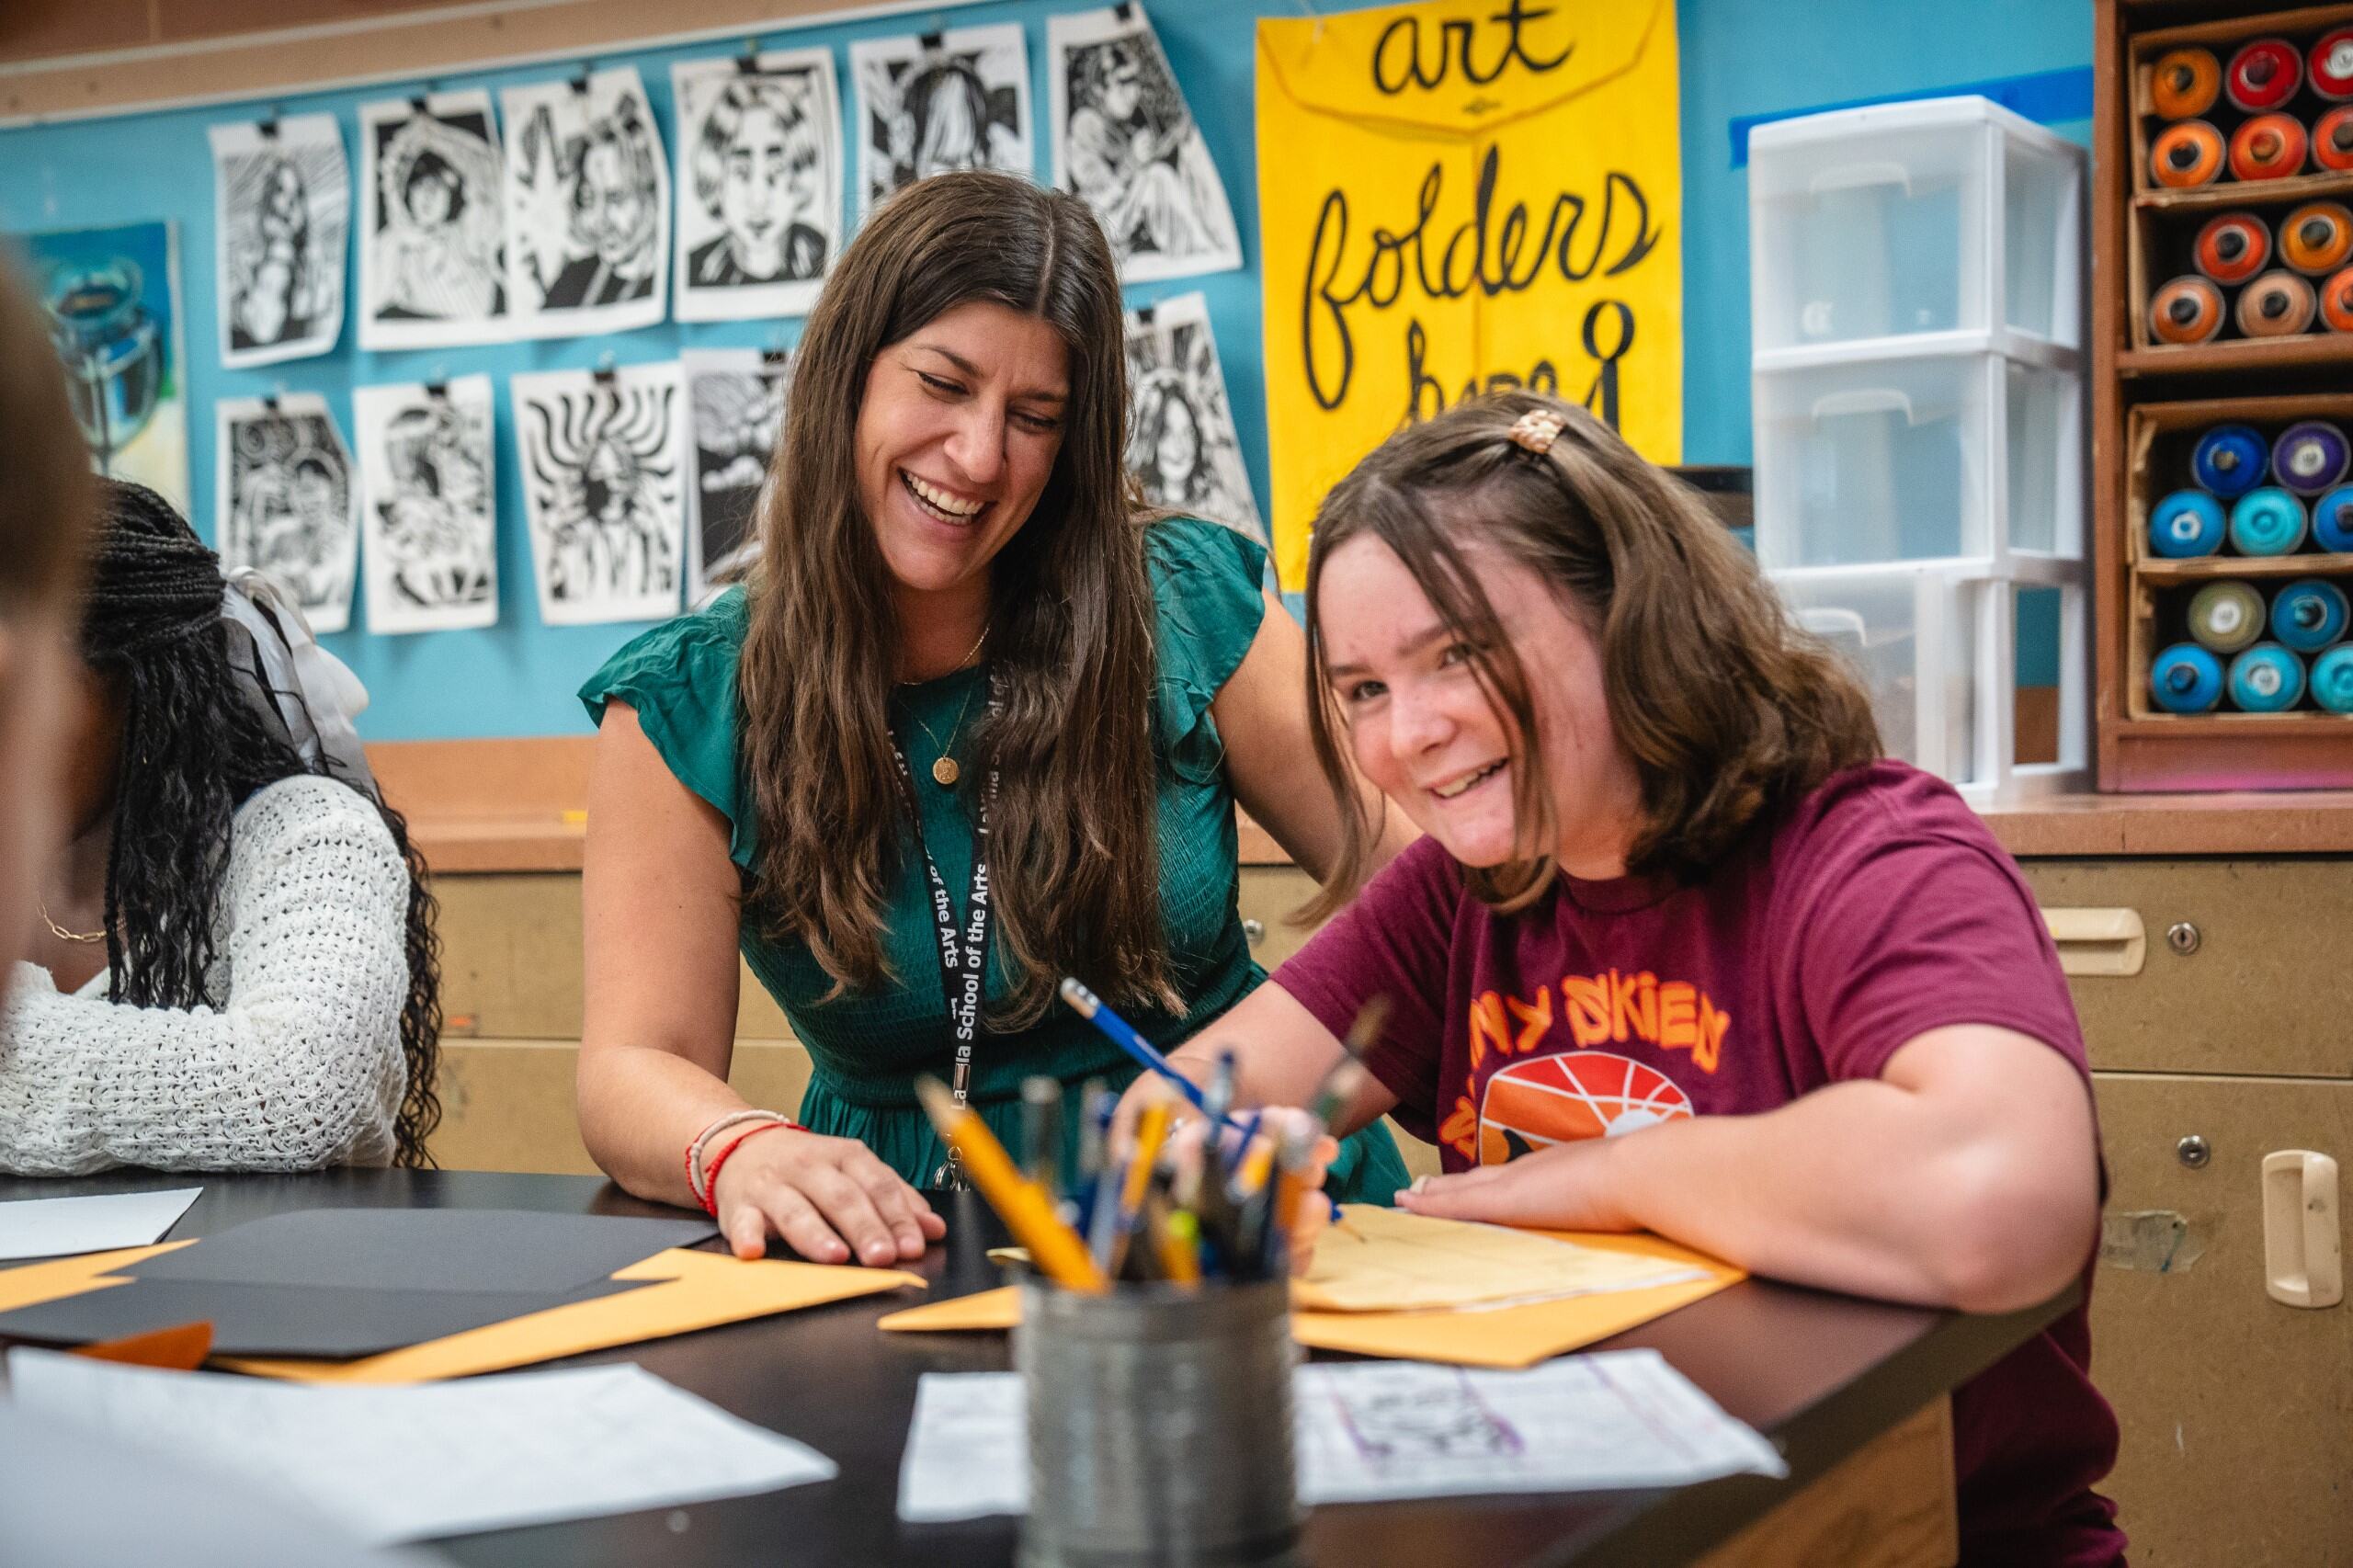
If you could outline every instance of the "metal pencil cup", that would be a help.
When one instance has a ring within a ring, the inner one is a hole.
[[[1030,1500],[1018,1555],[1023,1568],[1252,1568],[1294,1562],[1301,1521],[1294,1471],[1292,1374],[1300,1356],[1290,1333],[1288,1280],[1279,1278],[1239,1286],[1211,1282],[1192,1292],[1165,1286],[1123,1286],[1098,1296],[1068,1291],[1033,1278],[1023,1286],[1023,1314],[1013,1343],[1027,1397]]]

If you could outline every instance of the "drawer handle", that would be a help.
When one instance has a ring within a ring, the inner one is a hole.
[[[2267,1290],[2273,1300],[2292,1307],[2313,1309],[2334,1307],[2343,1299],[2342,1252],[2338,1215],[2338,1165],[2333,1157],[2313,1152],[2290,1150],[2266,1154],[2262,1166]]]
[[[2141,973],[2147,955],[2145,927],[2138,912],[2129,908],[2054,908],[2042,910],[2043,918],[2059,952],[2063,971],[2072,976],[2129,977]]]

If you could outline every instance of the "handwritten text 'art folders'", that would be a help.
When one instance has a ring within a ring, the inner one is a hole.
[[[1682,290],[1677,46],[1673,0],[1429,0],[1417,4],[1257,24],[1257,149],[1275,554],[1285,588],[1302,588],[1314,504],[1364,454],[1402,424],[1434,415],[1471,393],[1527,385],[1584,403],[1655,462],[1680,460]]]

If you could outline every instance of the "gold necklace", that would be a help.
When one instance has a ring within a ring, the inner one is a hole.
[[[37,905],[45,923],[53,935],[65,941],[80,944],[90,944],[105,940],[107,933],[103,930],[88,933],[79,933],[64,927],[51,917],[46,908],[45,902],[37,899]]]
[[[938,754],[928,770],[941,788],[954,788],[961,776],[960,766],[949,752],[969,710],[972,691],[968,689],[967,695],[951,727],[948,743],[942,743],[927,723],[909,706],[909,715],[932,743]],[[955,667],[961,669],[978,654],[988,632],[985,625],[980,637]]]

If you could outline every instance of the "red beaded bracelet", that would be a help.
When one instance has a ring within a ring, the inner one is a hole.
[[[722,1168],[733,1153],[745,1143],[766,1131],[783,1130],[801,1130],[796,1123],[780,1120],[762,1122],[751,1128],[722,1147],[717,1154],[708,1162],[703,1203],[707,1213],[717,1218],[716,1186]]]

